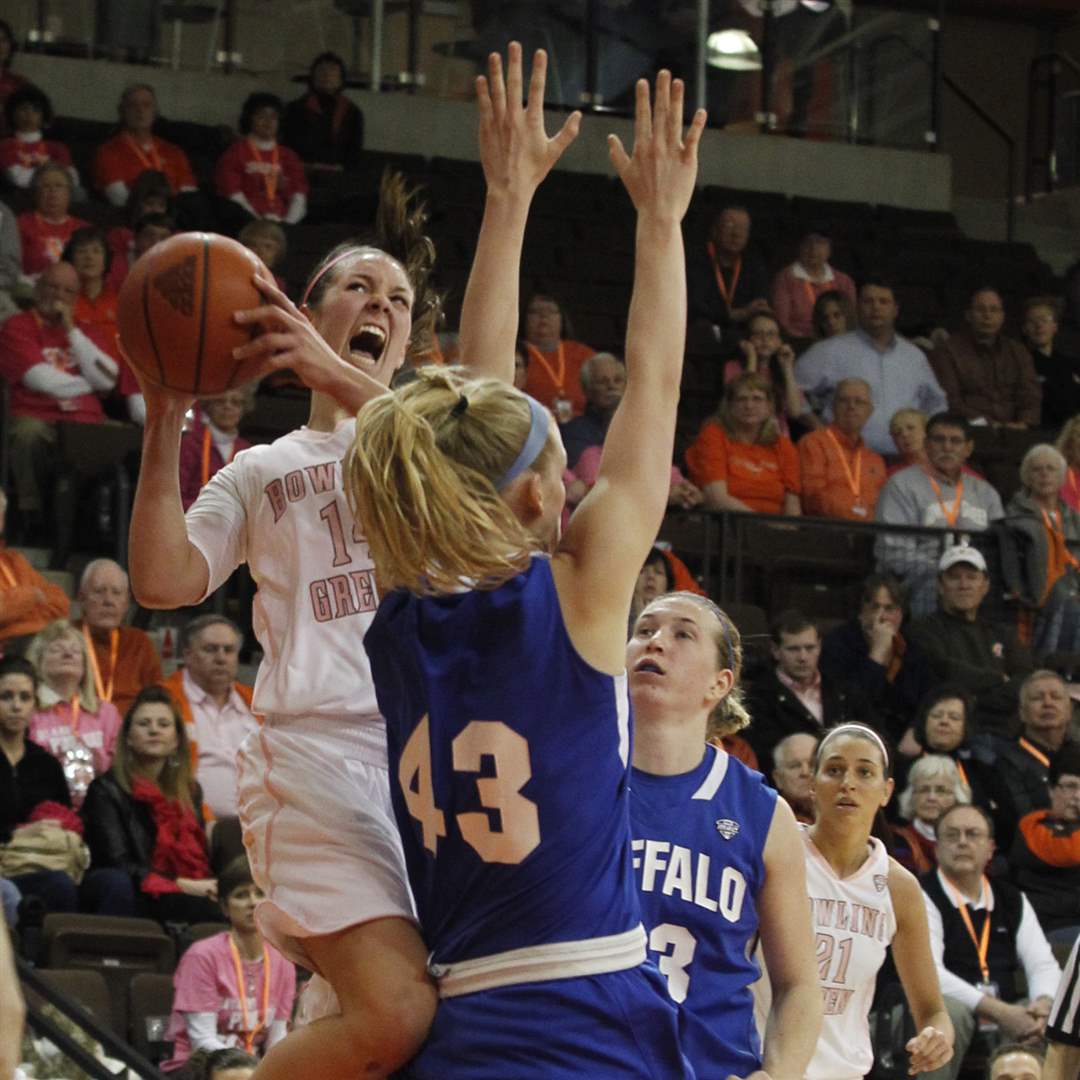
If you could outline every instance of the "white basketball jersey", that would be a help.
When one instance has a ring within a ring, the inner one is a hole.
[[[804,826],[807,886],[811,903],[824,1016],[821,1034],[806,1074],[807,1080],[861,1080],[874,1064],[867,1019],[873,997],[876,977],[897,927],[888,885],[889,859],[882,842],[870,837],[870,856],[855,874],[840,880],[813,843]]]
[[[247,562],[257,587],[252,624],[265,654],[255,684],[253,710],[268,715],[346,714],[378,717],[371,673],[362,641],[378,605],[372,559],[349,509],[343,488],[342,461],[354,440],[355,420],[347,417],[331,432],[317,432],[304,427],[266,445],[245,450],[211,478],[185,516],[190,540],[205,556],[210,569],[209,593],[221,586],[240,563]]]

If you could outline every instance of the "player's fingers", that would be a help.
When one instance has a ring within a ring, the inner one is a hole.
[[[696,156],[698,147],[707,121],[707,113],[705,109],[698,109],[695,113],[690,126],[684,138],[684,147],[686,154],[692,158]]]
[[[671,102],[671,74],[669,70],[663,68],[656,77],[653,107],[653,131],[659,138],[666,139],[668,133]]]
[[[507,107],[511,109],[520,109],[522,105],[523,71],[522,52],[520,42],[512,41],[508,47],[508,58],[506,76],[506,97]]]
[[[297,312],[295,304],[280,288],[272,277],[262,272],[257,272],[253,277],[253,282],[262,295],[273,304],[291,313]]]
[[[608,149],[610,159],[617,173],[621,175],[628,166],[630,161],[621,141],[617,135],[613,134],[608,134]]]
[[[560,156],[565,150],[578,136],[582,119],[582,114],[576,110],[567,119],[561,128],[550,141]]]
[[[504,114],[506,106],[506,89],[503,76],[502,58],[498,52],[494,52],[489,55],[488,72],[488,81],[491,105],[496,120]]]
[[[667,137],[670,145],[677,147],[681,145],[685,91],[685,85],[682,79],[674,78],[671,87]]]
[[[638,79],[635,85],[635,106],[634,133],[635,145],[643,145],[651,139],[652,129],[652,119],[650,113],[650,95],[648,82],[644,79]]]
[[[492,114],[492,105],[490,97],[488,79],[483,75],[478,75],[475,80],[475,88],[478,110],[480,114],[481,122],[490,122]]]
[[[547,60],[546,50],[538,49],[534,53],[529,82],[528,97],[526,105],[529,115],[542,121],[546,82]]]
[[[270,323],[295,329],[298,323],[298,316],[292,312],[274,304],[268,304],[257,308],[240,310],[234,313],[234,322],[243,325],[249,325],[255,323]]]
[[[288,333],[277,331],[263,332],[253,340],[233,349],[232,353],[233,359],[244,360],[272,356],[279,353],[291,352],[296,342],[294,336]]]

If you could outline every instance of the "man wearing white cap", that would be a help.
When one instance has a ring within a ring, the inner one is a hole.
[[[1011,736],[1016,723],[1019,679],[1032,670],[1031,657],[1008,628],[978,617],[978,611],[990,587],[987,565],[981,552],[970,546],[956,545],[946,549],[938,564],[938,612],[915,620],[910,635],[927,653],[936,679],[963,687],[976,698],[976,717],[983,731]]]

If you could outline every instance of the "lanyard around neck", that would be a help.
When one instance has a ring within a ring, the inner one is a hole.
[[[262,959],[263,973],[260,1014],[256,1014],[254,1026],[249,1026],[247,998],[241,958],[235,941],[230,932],[229,943],[236,979],[238,996],[242,1018],[242,1035],[246,1051],[251,1054],[257,1036],[266,1025],[268,1013],[270,982],[270,958],[268,949],[264,942]]]

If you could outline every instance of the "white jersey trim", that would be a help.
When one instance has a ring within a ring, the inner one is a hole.
[[[440,998],[454,997],[504,986],[594,975],[630,969],[646,961],[646,933],[640,923],[632,929],[616,935],[527,947],[451,964],[428,963],[429,974],[436,979]]]
[[[700,800],[709,801],[715,796],[726,775],[730,756],[723,750],[716,748],[716,753],[712,767],[700,786],[691,797],[694,800]]]

